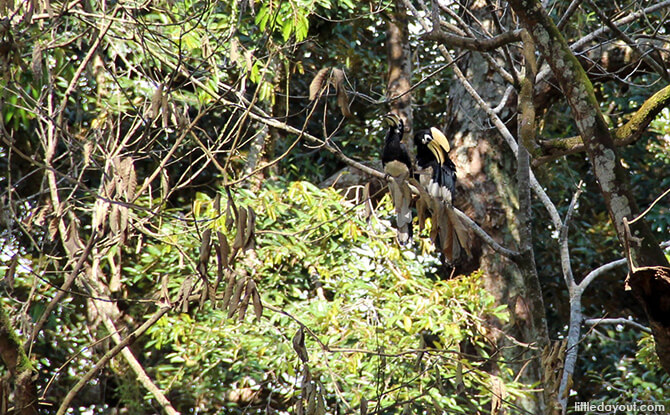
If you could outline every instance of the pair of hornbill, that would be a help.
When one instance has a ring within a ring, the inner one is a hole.
[[[401,118],[392,112],[384,117],[389,127],[382,152],[382,163],[388,179],[390,192],[397,216],[397,235],[399,243],[406,245],[412,238],[412,218],[411,207],[412,197],[409,184],[415,185],[419,194],[417,206],[420,218],[420,225],[424,225],[421,217],[427,210],[431,216],[432,222],[431,237],[438,248],[449,262],[453,263],[459,256],[461,248],[469,251],[468,234],[462,222],[454,212],[452,204],[456,180],[455,166],[448,156],[450,145],[445,135],[435,127],[417,132],[414,137],[416,152],[417,169],[413,169],[413,164],[407,148],[402,142],[404,131],[404,124]]]

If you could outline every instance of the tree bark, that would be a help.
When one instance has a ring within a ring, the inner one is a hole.
[[[38,414],[38,409],[37,388],[35,383],[36,375],[30,362],[12,326],[4,307],[0,307],[0,356],[14,384],[14,392],[13,413],[24,415],[33,415]],[[6,403],[7,396],[0,396],[0,404]],[[4,393],[1,389],[0,393]]]
[[[615,147],[614,139],[602,115],[591,84],[584,70],[553,22],[537,0],[510,0],[510,4],[524,26],[532,36],[539,50],[551,68],[568,103],[590,160],[612,223],[622,244],[627,243],[623,218],[635,218],[640,212],[631,191],[627,173],[622,166]],[[647,223],[643,220],[639,220],[630,228],[635,239],[628,248],[632,263],[637,266],[668,266],[667,260]],[[657,344],[670,344],[668,337],[669,330],[653,330]],[[648,310],[653,306],[645,302],[645,296],[636,290],[637,285],[633,285],[634,294],[643,301],[648,318],[652,321],[656,320]],[[665,354],[659,354],[664,368],[670,367],[670,361],[662,360],[670,358]]]
[[[532,346],[519,353],[519,345],[502,336],[495,340],[503,352],[503,358],[514,358],[524,361],[516,367],[519,375],[519,381],[527,385],[543,384],[543,379],[540,354],[542,350],[549,342],[544,308],[533,256],[524,240],[529,212],[519,217],[519,198],[528,196],[519,194],[514,184],[518,183],[516,158],[509,147],[495,131],[481,129],[481,125],[487,125],[489,117],[482,111],[477,111],[478,105],[460,83],[454,82],[449,92],[448,136],[452,139],[453,149],[451,155],[457,167],[458,185],[455,205],[473,219],[490,235],[504,246],[523,251],[520,260],[513,261],[500,255],[489,246],[476,242],[474,259],[469,266],[473,269],[481,268],[487,291],[495,296],[497,303],[507,305],[511,315],[511,326],[502,329],[519,341]],[[480,54],[471,54],[457,65],[486,102],[499,102],[505,93],[505,80],[497,73],[491,75],[489,64]],[[530,397],[522,399],[518,403],[530,413],[548,414],[544,393],[536,393]],[[481,23],[490,20],[492,16],[485,10],[471,10]],[[500,117],[505,119],[516,110],[515,106],[501,109]],[[528,165],[521,173],[523,177],[527,177]],[[510,99],[509,105],[515,105]]]
[[[411,105],[411,65],[407,23],[407,12],[402,0],[396,0],[388,21],[386,31],[387,39],[386,43],[388,72],[387,73],[387,97],[390,101],[389,106],[391,111],[397,114],[403,119],[405,126],[405,134],[403,141],[409,150],[413,148],[410,141],[413,134],[413,117]]]

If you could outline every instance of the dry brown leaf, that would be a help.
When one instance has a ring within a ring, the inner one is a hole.
[[[192,291],[193,285],[193,281],[191,276],[188,276],[184,281],[181,286],[178,295],[178,299],[181,303],[181,313],[188,313],[189,299]]]
[[[42,226],[44,223],[46,216],[51,210],[51,206],[50,204],[46,204],[41,207],[38,211],[33,220],[33,223],[37,226]]]
[[[167,200],[167,196],[170,190],[169,185],[169,179],[166,168],[161,170],[160,178],[160,182],[162,197]]]
[[[95,201],[93,213],[92,224],[93,229],[100,230],[102,226],[103,226],[107,216],[109,204],[101,199],[98,199]]]
[[[133,160],[130,156],[125,159],[126,170],[127,168],[126,177],[125,189],[126,193],[126,201],[131,202],[134,198],[137,185],[137,179]]]
[[[78,235],[78,228],[75,221],[73,219],[69,224],[67,228],[67,235],[64,241],[64,245],[67,250],[71,255],[82,249],[84,246]]]
[[[210,283],[206,280],[205,279],[204,285],[201,290],[200,292],[200,296],[198,306],[198,310],[202,310],[203,307],[206,301],[209,297],[209,289]]]
[[[228,313],[227,317],[232,318],[240,303],[241,298],[245,284],[247,278],[243,278],[238,280],[235,286],[235,289],[230,301],[228,309]]]
[[[236,285],[236,278],[234,273],[230,272],[226,282],[226,289],[225,287],[222,303],[222,309],[226,309],[229,307],[230,301],[232,297],[233,291]]]
[[[253,279],[249,279],[247,282],[244,296],[240,304],[239,311],[239,322],[243,322],[248,307],[251,299],[253,295],[253,290],[255,290],[255,283]]]
[[[349,108],[349,100],[348,95],[344,86],[345,81],[345,77],[344,73],[341,69],[337,68],[333,68],[332,73],[332,78],[336,89],[337,99],[337,104],[341,111],[344,117],[349,118],[353,116]]]
[[[247,222],[247,210],[244,208],[240,208],[238,211],[236,223],[237,231],[235,239],[233,243],[233,249],[238,249],[238,250],[244,246],[246,241],[245,237]]]
[[[229,268],[229,263],[230,247],[226,236],[221,232],[217,232],[218,244],[218,257],[221,264],[224,268]]]
[[[337,90],[337,104],[341,111],[343,116],[346,118],[350,118],[353,116],[349,107],[349,99],[347,94],[344,88],[342,88]]]
[[[59,218],[55,217],[50,220],[48,227],[49,237],[53,240],[58,232]]]
[[[237,38],[233,37],[230,42],[229,57],[231,61],[236,62],[238,61],[240,57],[239,52],[239,42]]]
[[[225,228],[226,230],[230,230],[234,223],[235,219],[233,212],[234,208],[233,207],[233,203],[231,198],[228,198],[226,207],[225,216],[226,217],[225,222]]]
[[[168,287],[169,279],[167,274],[165,274],[161,279],[161,292],[160,296],[162,300],[171,305],[171,302],[169,296],[169,292]]]
[[[116,181],[112,179],[113,180],[108,180],[103,187],[103,197],[110,199],[115,196],[116,185]]]
[[[343,86],[343,85],[345,78],[344,73],[341,69],[337,68],[333,68],[332,71],[332,81],[336,89],[336,91],[339,91]]]
[[[12,292],[14,285],[14,278],[16,269],[18,265],[19,259],[19,255],[15,254],[11,259],[7,270],[3,279],[3,283],[6,289]]]
[[[42,51],[42,47],[40,43],[36,42],[33,49],[31,60],[31,68],[33,75],[34,79],[41,79],[43,75],[43,66]]]
[[[315,76],[310,84],[309,91],[309,98],[311,101],[316,99],[320,94],[321,90],[325,87],[326,82],[330,69],[330,67],[320,69]]]
[[[255,221],[256,215],[254,210],[250,206],[247,209],[247,222],[245,231],[244,244],[244,249],[246,250],[255,249]]]
[[[206,278],[208,265],[211,251],[211,227],[204,230],[202,236],[202,240],[199,251],[199,259],[198,263],[197,268],[202,278]]]
[[[304,363],[307,363],[309,359],[306,347],[304,341],[305,341],[303,328],[301,327],[296,333],[293,337],[292,342],[293,347],[301,361]]]
[[[464,249],[469,256],[472,256],[470,248],[472,244],[470,235],[467,229],[467,227],[451,208],[447,208],[448,215],[451,223],[452,223],[454,231],[456,234],[460,247]]]
[[[118,235],[120,228],[119,226],[120,222],[119,220],[120,216],[119,207],[117,204],[113,204],[112,206],[111,204],[111,209],[109,215],[109,223],[110,229],[114,235]]]
[[[129,210],[127,207],[123,206],[119,206],[119,210],[120,214],[119,219],[119,228],[121,236],[121,241],[124,243],[127,232],[129,221]]]
[[[255,287],[252,293],[252,299],[254,310],[254,312],[256,316],[256,320],[260,322],[263,312],[263,307],[260,295],[257,288]]]
[[[151,102],[149,111],[147,114],[146,118],[152,120],[156,118],[158,114],[161,107],[162,100],[163,94],[163,89],[164,87],[162,82],[155,91],[151,98]]]
[[[360,415],[367,415],[368,407],[367,398],[366,400],[363,396],[361,399],[360,406]]]
[[[496,376],[492,376],[490,380],[491,392],[491,415],[496,415],[503,412],[503,403],[507,396],[507,390],[504,383],[500,378]]]

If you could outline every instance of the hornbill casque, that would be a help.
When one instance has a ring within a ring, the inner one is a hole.
[[[411,192],[407,182],[412,175],[413,168],[411,159],[406,147],[402,142],[404,131],[404,122],[399,116],[393,113],[390,113],[384,116],[384,121],[388,124],[388,128],[382,152],[382,163],[386,174],[389,180],[389,187],[391,198],[395,208],[397,220],[397,236],[398,242],[402,245],[408,244],[412,237],[412,217],[410,205],[412,200]]]
[[[449,263],[453,263],[459,256],[462,247],[469,253],[469,235],[462,221],[455,213],[452,206],[456,180],[456,171],[454,163],[449,158],[450,145],[445,135],[438,128],[432,127],[429,129],[420,131],[415,134],[414,141],[416,147],[419,182],[431,197],[428,204],[432,213],[432,226],[431,237],[436,245],[442,252]]]

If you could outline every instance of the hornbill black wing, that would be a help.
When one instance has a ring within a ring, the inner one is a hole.
[[[412,218],[410,206],[411,200],[411,193],[407,181],[412,173],[412,165],[410,157],[406,147],[402,142],[402,137],[404,133],[404,123],[397,115],[391,113],[385,117],[389,125],[382,152],[382,162],[385,172],[389,178],[389,189],[391,194],[391,198],[395,208],[397,219],[397,234],[398,242],[403,245],[407,244],[410,240],[412,236]]]
[[[433,127],[427,130],[420,131],[415,134],[414,141],[417,151],[417,164],[422,170],[419,177],[419,182],[433,199],[431,204],[433,228],[430,234],[436,245],[440,247],[448,261],[453,263],[459,256],[461,246],[469,253],[469,235],[463,223],[453,210],[453,196],[455,192],[456,174],[455,166],[448,156],[450,146],[446,137],[441,131]]]

